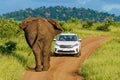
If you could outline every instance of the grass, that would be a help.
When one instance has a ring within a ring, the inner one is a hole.
[[[119,65],[120,61],[120,53],[119,55],[120,49],[119,50],[120,46],[120,38],[118,37],[116,37],[110,41],[106,43],[98,49],[96,51],[93,55],[89,57],[89,59],[84,62],[81,70],[79,70],[79,74],[83,76],[84,76],[85,80],[119,80],[120,76],[120,72],[119,68],[120,64]]]
[[[0,66],[1,64],[0,68],[1,72],[0,70],[0,80],[19,80],[21,76],[21,72],[22,74],[25,69],[22,67],[21,63],[19,63],[15,57],[6,55],[2,56],[4,55],[0,55]]]

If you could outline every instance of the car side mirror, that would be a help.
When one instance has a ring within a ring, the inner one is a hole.
[[[80,42],[83,40],[81,39],[77,40]]]
[[[53,40],[56,41],[56,39]]]

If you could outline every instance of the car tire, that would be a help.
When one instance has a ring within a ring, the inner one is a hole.
[[[58,54],[54,53],[54,56],[58,56]]]
[[[74,55],[74,57],[79,57],[81,54],[81,50],[80,52]]]

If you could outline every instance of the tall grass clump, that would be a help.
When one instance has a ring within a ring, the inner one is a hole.
[[[120,68],[119,70],[120,63],[119,65],[120,61],[120,53],[119,55],[120,49],[119,50],[120,46],[120,38],[118,37],[116,38],[115,38],[112,40],[104,44],[104,46],[102,46],[98,49],[97,50],[91,57],[90,55],[90,58],[84,62],[82,68],[79,72],[80,75],[84,76],[85,80],[119,80],[120,76]]]

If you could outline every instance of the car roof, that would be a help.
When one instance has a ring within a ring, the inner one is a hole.
[[[74,33],[60,33],[62,34],[58,34],[61,35],[78,35]]]

